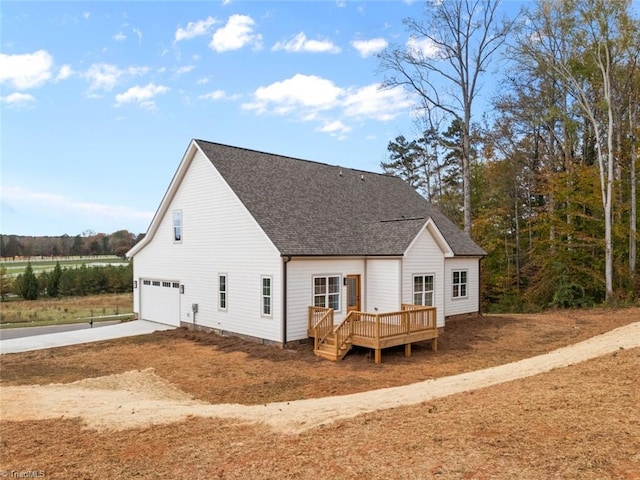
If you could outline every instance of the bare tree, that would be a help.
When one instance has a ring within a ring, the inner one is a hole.
[[[599,172],[600,190],[605,222],[605,280],[606,298],[611,299],[613,292],[613,256],[612,233],[613,223],[612,210],[614,179],[616,164],[614,87],[613,80],[615,69],[625,57],[624,52],[630,39],[627,9],[629,4],[628,0],[541,0],[538,9],[528,17],[528,27],[518,41],[520,51],[563,81],[581,113],[591,127]]]
[[[513,22],[499,22],[495,15],[500,0],[432,0],[427,3],[426,22],[410,18],[404,21],[411,38],[405,47],[391,47],[379,55],[382,69],[387,73],[383,85],[389,88],[401,86],[418,95],[425,109],[437,108],[462,123],[462,132],[460,150],[462,162],[464,217],[464,231],[470,235],[472,224],[471,217],[470,156],[472,109],[474,101],[480,89],[480,78],[487,70],[492,55],[504,44]]]

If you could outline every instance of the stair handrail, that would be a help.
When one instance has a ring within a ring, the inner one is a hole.
[[[314,349],[318,349],[320,345],[333,330],[333,316],[334,310],[330,307],[319,320],[315,323],[313,327],[314,337]]]
[[[346,317],[333,329],[335,336],[335,352],[336,358],[339,354],[339,353],[343,346],[347,344],[348,340],[350,340],[353,334],[353,330],[352,325],[353,319],[350,317],[354,316],[354,311],[350,311]],[[347,331],[345,336],[345,330]]]

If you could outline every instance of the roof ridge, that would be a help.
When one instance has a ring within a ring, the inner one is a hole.
[[[423,216],[420,217],[404,217],[400,218],[384,219],[378,221],[381,223],[396,222],[407,221],[420,220],[424,220],[427,218]]]
[[[351,167],[347,167],[339,165],[332,165],[327,163],[306,159],[259,150],[216,142],[195,138],[194,139],[195,142],[200,142],[216,146],[234,149],[249,152],[281,158],[313,164],[342,169],[358,173],[364,173],[386,177],[395,178],[400,178],[395,175],[382,172],[375,172]]]

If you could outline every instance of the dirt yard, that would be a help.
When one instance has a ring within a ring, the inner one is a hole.
[[[427,343],[414,345],[412,358],[405,358],[403,347],[383,351],[383,365],[375,365],[368,350],[357,350],[337,364],[315,358],[309,346],[284,351],[235,339],[179,330],[129,339],[52,350],[2,356],[2,404],[24,402],[24,420],[2,421],[0,472],[44,472],[47,478],[113,478],[130,475],[145,478],[197,476],[208,478],[310,478],[321,474],[329,478],[594,478],[640,479],[640,349],[623,350],[588,362],[529,378],[410,406],[369,413],[295,434],[285,434],[264,426],[214,418],[188,418],[179,422],[156,426],[135,422],[137,395],[193,406],[226,403],[254,405],[367,391],[473,371],[538,355],[640,320],[640,309],[579,311],[520,316],[491,316],[450,322],[435,354]],[[79,387],[91,393],[83,402],[112,404],[128,395],[121,414],[133,419],[129,428],[90,428],[74,415],[58,415],[70,403],[83,404],[73,389]],[[34,387],[53,383],[66,385]]]

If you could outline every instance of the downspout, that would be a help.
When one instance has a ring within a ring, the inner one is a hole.
[[[482,261],[483,261],[485,257],[480,257],[478,264],[479,275],[478,282],[478,314],[479,316],[483,316],[482,305],[482,295]]]
[[[287,344],[287,286],[288,282],[287,273],[287,266],[291,259],[291,255],[281,257],[283,258],[283,292],[282,315],[282,349],[286,348]]]

